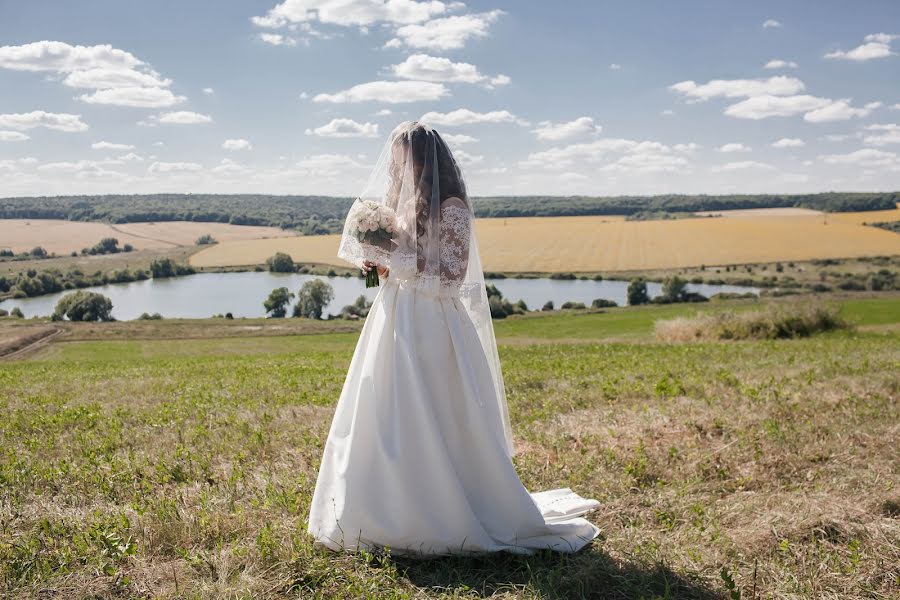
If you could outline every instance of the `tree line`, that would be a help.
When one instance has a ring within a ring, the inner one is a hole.
[[[308,236],[341,232],[352,198],[307,195],[221,194],[150,194],[146,195],[98,195],[0,198],[0,219],[58,219],[74,221],[96,221],[114,223],[182,221],[229,223],[239,225],[260,225],[295,230]],[[798,207],[833,212],[888,210],[900,203],[900,192],[866,193],[827,192],[815,194],[764,194],[623,196],[607,197],[581,196],[505,196],[473,198],[476,217],[623,215],[627,216],[655,214],[664,215],[682,213],[741,209]]]

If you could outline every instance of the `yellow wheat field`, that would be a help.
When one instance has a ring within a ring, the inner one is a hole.
[[[573,271],[616,271],[676,268],[704,265],[714,265],[900,254],[900,235],[881,229],[863,226],[862,222],[900,220],[900,209],[892,211],[833,214],[809,213],[744,215],[739,218],[704,218],[658,221],[628,221],[606,217],[532,217],[476,220],[476,229],[485,271],[520,271],[562,272]],[[225,243],[200,251],[190,258],[191,264],[198,267],[238,266],[260,264],[277,251],[288,253],[298,262],[346,265],[336,257],[339,235],[260,240],[244,240]]]
[[[0,219],[0,248],[8,248],[16,252],[28,251],[36,246],[43,246],[49,253],[66,254],[92,246],[104,238],[111,237],[118,239],[120,246],[129,243],[137,249],[156,249],[193,245],[198,237],[208,233],[221,242],[243,239],[282,237],[293,236],[297,234],[274,227],[242,226],[220,223],[201,223],[184,221],[149,223],[108,224],[93,222],[76,222],[61,220]]]

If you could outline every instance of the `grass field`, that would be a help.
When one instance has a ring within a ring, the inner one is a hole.
[[[900,220],[900,209],[867,213],[829,213],[826,218],[822,214],[763,212],[729,218],[706,218],[646,221],[626,221],[622,218],[594,216],[568,217],[531,217],[477,220],[476,226],[483,265],[487,271],[604,272],[694,267],[702,265],[720,265],[900,254],[900,236],[888,231],[865,226],[863,222]],[[336,257],[339,235],[265,240],[245,240],[226,243],[202,250],[190,258],[190,264],[197,267],[211,267],[260,264],[277,251],[290,253],[296,262],[331,264],[341,264]]]
[[[517,444],[516,466],[529,490],[568,486],[603,503],[592,518],[604,532],[589,550],[574,556],[455,558],[427,561],[331,554],[313,549],[303,529],[325,437],[357,336],[358,324],[260,320],[161,321],[152,323],[54,324],[65,331],[28,358],[0,364],[0,597],[43,598],[729,598],[728,579],[745,598],[896,598],[900,592],[900,459],[896,452],[900,418],[900,295],[835,300],[857,329],[790,341],[660,344],[652,338],[655,320],[696,313],[696,306],[675,305],[532,315],[495,322]],[[42,324],[0,318],[0,339],[8,339]],[[748,309],[759,304],[741,301],[727,306]]]
[[[243,226],[221,223],[203,223],[184,221],[157,223],[136,223],[114,224],[58,220],[16,219],[0,219],[0,248],[6,248],[18,253],[29,251],[36,246],[42,246],[48,251],[62,255],[93,246],[103,238],[112,237],[118,239],[120,247],[127,243],[138,249],[164,249],[179,246],[193,246],[198,237],[209,233],[217,240],[222,242],[235,240],[294,236],[296,233],[273,227]]]

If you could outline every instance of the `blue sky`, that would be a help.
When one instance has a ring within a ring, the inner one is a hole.
[[[424,117],[451,140],[474,194],[614,194],[799,192],[900,189],[900,3],[888,0],[863,2],[573,1],[564,2],[400,0],[314,0],[154,3],[113,0],[1,2],[0,7],[0,195],[177,192],[238,192],[351,195],[358,192],[388,132],[401,120]]]

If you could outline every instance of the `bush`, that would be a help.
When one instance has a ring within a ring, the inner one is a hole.
[[[19,318],[23,318],[25,317],[20,307],[13,307],[10,312],[9,315],[12,317]]]
[[[138,318],[140,320],[162,320],[163,318],[161,314],[157,312],[157,313],[150,314],[144,311]]]
[[[177,264],[172,259],[166,258],[153,261],[150,266],[150,271],[153,278],[162,278],[186,275],[196,273],[192,267]]]
[[[815,304],[792,303],[790,304],[771,304],[762,310],[737,313],[730,311],[714,314],[699,314],[692,318],[683,317],[655,322],[656,337],[666,341],[683,341],[717,339],[724,340],[759,339],[778,339],[806,337],[815,333],[841,329],[852,328],[838,313],[838,308]]]
[[[77,291],[63,296],[57,303],[53,316],[53,320],[61,320],[67,318],[72,321],[110,321],[114,320],[111,314],[113,305],[110,299],[98,293],[82,291]]]
[[[304,283],[297,296],[297,303],[294,308],[293,316],[320,319],[324,309],[334,298],[334,289],[330,284],[321,279],[314,279]]]
[[[266,263],[270,272],[274,272],[291,273],[295,271],[295,268],[293,260],[289,254],[279,252],[267,259]]]
[[[597,298],[592,301],[591,306],[593,308],[607,308],[616,307],[619,305],[614,301],[610,300],[601,298]]]
[[[85,248],[80,252],[84,255],[101,255],[118,253],[122,251],[118,246],[119,243],[117,239],[109,237],[111,238],[103,238],[101,241],[90,248]],[[129,244],[128,248],[132,248]]]
[[[554,310],[554,304],[552,300],[547,302],[543,305],[543,306],[541,310],[544,311],[550,311]]]
[[[628,305],[633,306],[647,304],[649,301],[646,282],[642,278],[638,278],[631,281],[627,289],[627,299]]]
[[[0,308],[0,317],[5,317],[9,316],[9,312],[4,309]]]
[[[201,236],[196,240],[195,245],[210,245],[217,244],[217,240],[215,240],[210,234],[206,234]]]
[[[556,280],[576,280],[577,278],[573,273],[565,272],[563,273],[552,273],[549,278]]]
[[[293,293],[289,292],[288,288],[284,287],[280,287],[273,290],[263,304],[268,316],[275,318],[281,318],[285,316],[287,311],[287,306],[294,297]]]
[[[352,319],[365,318],[368,314],[372,304],[365,295],[360,295],[353,304],[344,306],[339,315],[339,318]]]
[[[586,305],[581,302],[567,301],[561,305],[561,309],[585,309]]]

